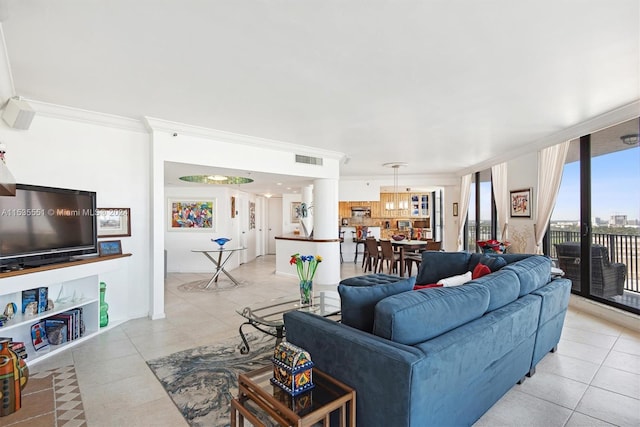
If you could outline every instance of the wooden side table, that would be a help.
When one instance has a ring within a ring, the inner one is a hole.
[[[245,418],[256,427],[266,426],[245,404],[249,401],[253,402],[252,410],[259,410],[274,420],[281,426],[294,426],[298,427],[311,426],[321,421],[324,427],[329,427],[331,413],[338,411],[341,427],[356,427],[356,397],[355,390],[313,367],[313,376],[314,388],[297,396],[292,397],[277,386],[270,383],[270,379],[273,375],[273,366],[266,366],[248,373],[238,374],[238,397],[233,399],[231,403],[231,427],[243,427]]]

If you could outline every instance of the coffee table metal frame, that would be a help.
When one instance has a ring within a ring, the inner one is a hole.
[[[272,365],[264,367],[247,373],[238,375],[238,397],[231,400],[231,427],[243,427],[245,418],[255,427],[263,427],[265,424],[259,420],[257,416],[249,410],[245,403],[250,400],[281,426],[290,426],[305,427],[314,425],[320,421],[324,427],[329,427],[331,413],[339,410],[340,427],[356,427],[356,391],[348,386],[316,368],[313,368],[313,377],[315,388],[304,393],[317,393],[311,396],[312,407],[305,409],[305,413],[297,412],[291,408],[290,398],[283,401],[281,392],[279,397],[275,396],[274,390],[278,387],[269,382],[273,369]]]
[[[323,291],[314,296],[314,304],[310,307],[302,307],[299,302],[299,297],[282,297],[273,299],[269,301],[246,307],[236,312],[247,320],[239,326],[239,332],[243,343],[239,346],[241,354],[246,354],[251,350],[242,327],[249,325],[266,334],[276,337],[276,345],[281,342],[285,335],[284,322],[283,317],[284,313],[296,310],[308,311],[326,317],[336,315],[340,313],[340,301],[338,293],[334,291]]]

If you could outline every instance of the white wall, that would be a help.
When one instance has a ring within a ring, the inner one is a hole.
[[[148,297],[150,290],[149,270],[150,266],[149,235],[150,230],[148,168],[149,135],[145,132],[134,131],[37,115],[34,119],[29,130],[23,131],[9,128],[0,119],[0,139],[7,145],[7,163],[18,183],[96,191],[98,207],[131,208],[131,237],[117,237],[122,243],[123,252],[132,254],[126,263],[128,270],[110,273],[104,277],[107,287],[106,299],[109,304],[110,319],[121,320],[146,316],[149,310]]]
[[[537,182],[538,154],[535,152],[518,157],[507,162],[508,168],[508,191],[532,188],[532,202],[531,206],[532,218],[509,218],[508,235],[508,239],[512,244],[510,251],[514,253],[535,253],[536,249],[534,233],[535,214],[537,191]]]

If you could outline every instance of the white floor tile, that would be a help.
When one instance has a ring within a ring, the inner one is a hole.
[[[572,410],[577,406],[587,389],[588,385],[580,382],[549,373],[543,372],[536,372],[536,374],[529,378],[516,389],[519,391],[528,394]]]
[[[576,409],[576,411],[601,420],[620,426],[636,427],[640,425],[640,401],[635,399],[595,387],[590,387]]]
[[[627,372],[620,370],[604,366],[599,369],[591,385],[597,387],[601,388],[633,398],[640,400],[640,375]]]
[[[519,391],[516,386],[510,391],[475,423],[473,427],[518,426],[563,426],[572,414],[571,410]]]
[[[564,427],[605,427],[614,426],[614,425],[601,420],[599,420],[577,412],[574,412],[571,417],[567,423]]]

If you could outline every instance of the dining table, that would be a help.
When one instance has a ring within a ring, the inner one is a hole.
[[[399,241],[391,239],[392,246],[399,251],[399,260],[400,264],[399,269],[399,273],[400,277],[404,277],[405,271],[405,259],[404,261],[405,252],[412,251],[416,251],[421,249],[425,249],[428,243],[426,240],[401,240]]]

